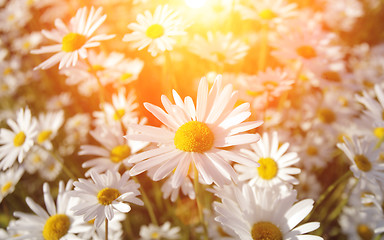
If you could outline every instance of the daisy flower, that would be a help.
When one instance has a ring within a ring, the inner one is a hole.
[[[90,173],[92,180],[82,179],[73,183],[75,187],[72,193],[73,196],[82,198],[84,201],[73,207],[76,215],[83,215],[83,220],[86,222],[94,219],[95,227],[99,227],[107,218],[110,222],[114,217],[114,212],[116,211],[125,213],[129,212],[131,208],[128,202],[143,206],[143,202],[138,198],[136,196],[140,195],[139,189],[139,185],[132,180],[129,180],[130,175],[126,171],[122,176],[117,172],[106,171],[106,174],[100,174],[93,172]]]
[[[340,226],[343,233],[346,234],[349,240],[374,239],[380,234],[375,233],[375,229],[379,227],[383,222],[383,217],[384,219],[383,213],[379,211],[375,208],[366,209],[362,210],[357,208],[349,207],[344,207],[342,212],[338,220]]]
[[[187,196],[191,199],[195,199],[196,196],[193,184],[190,178],[188,177],[185,178],[184,181],[179,187],[175,188],[172,185],[172,178],[175,176],[173,175],[167,179],[163,184],[161,188],[161,190],[163,194],[163,198],[165,199],[170,198],[171,202],[175,202],[178,198],[180,190],[183,194],[183,195]]]
[[[219,64],[235,64],[237,63],[246,56],[249,49],[249,46],[240,40],[234,38],[232,33],[225,34],[218,32],[213,33],[208,31],[206,39],[196,34],[190,46],[190,51],[194,53],[200,57]]]
[[[9,230],[18,231],[22,231],[23,235],[19,237],[15,237],[14,239],[56,239],[67,240],[78,239],[75,234],[82,230],[78,226],[81,224],[80,219],[73,215],[73,212],[69,209],[74,203],[72,198],[68,194],[72,187],[72,181],[69,181],[64,187],[64,183],[60,180],[57,199],[55,203],[51,195],[49,185],[44,183],[43,188],[45,205],[47,210],[44,209],[27,196],[26,203],[34,213],[34,214],[18,212],[14,212],[14,216],[18,218],[13,226],[8,227]]]
[[[147,226],[141,226],[139,236],[140,234],[141,240],[171,239],[180,239],[180,234],[179,236],[180,228],[181,227],[171,227],[171,223],[169,222],[165,222],[162,226],[158,226],[151,224]]]
[[[245,98],[257,98],[264,99],[264,103],[272,100],[279,97],[282,93],[291,89],[294,82],[293,78],[288,75],[288,72],[279,68],[275,69],[268,68],[263,72],[259,72],[257,75],[249,77],[244,77],[239,79],[239,83],[241,88],[245,90],[247,97]]]
[[[71,95],[69,92],[63,92],[59,94],[52,97],[46,102],[46,106],[47,110],[52,111],[57,111],[61,110],[66,107],[68,107],[71,103],[72,102]]]
[[[380,162],[379,154],[380,150],[375,148],[375,142],[371,141],[367,139],[361,139],[354,135],[351,139],[344,137],[344,143],[338,143],[337,147],[343,151],[352,163],[350,169],[353,173],[355,177],[359,179],[363,178],[374,183],[379,185],[384,183],[384,163]]]
[[[138,114],[137,110],[139,105],[136,101],[136,97],[135,93],[131,91],[127,95],[125,88],[121,88],[117,94],[112,94],[112,103],[104,103],[103,108],[104,111],[95,111],[93,114],[95,118],[94,122],[98,126],[121,126],[122,123],[127,129],[129,123],[137,123],[138,119]],[[141,121],[145,121],[144,119]]]
[[[362,2],[355,0],[343,0],[335,2],[334,1],[326,0],[325,3],[325,8],[323,14],[323,18],[327,25],[334,29],[339,30],[345,31],[347,32],[352,30],[357,20],[364,15],[364,8]]]
[[[42,41],[43,37],[40,32],[32,32],[16,39],[12,42],[12,49],[15,51],[24,55],[28,54],[32,49],[37,47]]]
[[[323,238],[317,236],[305,234],[317,229],[321,225],[317,222],[310,222],[297,226],[312,210],[314,201],[311,199],[307,199],[296,202],[296,191],[293,190],[288,192],[282,193],[273,188],[261,188],[252,187],[245,183],[241,188],[234,186],[236,195],[233,195],[229,198],[224,198],[220,200],[223,202],[214,202],[214,209],[219,216],[214,219],[219,222],[224,226],[232,230],[236,235],[236,239],[249,240],[261,239],[282,240],[296,239],[311,240],[322,240]],[[232,232],[228,232],[230,235]]]
[[[300,182],[290,174],[300,174],[300,168],[289,167],[299,162],[299,158],[296,152],[287,152],[289,145],[287,142],[280,145],[277,132],[273,132],[271,140],[269,138],[269,134],[265,132],[260,140],[256,143],[250,145],[251,150],[245,149],[241,151],[254,161],[259,163],[261,167],[252,168],[237,164],[233,167],[239,172],[239,181],[248,180],[251,185],[256,185],[262,187],[270,187],[284,183],[297,184]]]
[[[128,159],[149,144],[146,142],[132,141],[123,138],[123,133],[120,128],[114,127],[100,126],[94,130],[90,132],[91,136],[99,143],[103,146],[101,147],[93,145],[81,145],[79,155],[92,155],[96,156],[96,157],[83,163],[82,166],[84,168],[91,168],[84,175],[88,177],[93,170],[96,173],[102,173],[108,170],[114,171],[118,171],[120,167],[124,162],[127,163]]]
[[[24,172],[24,169],[21,167],[17,167],[15,166],[11,168],[4,172],[0,172],[0,204],[4,198],[9,194],[13,192],[17,183],[18,183]]]
[[[7,120],[7,124],[11,127],[12,131],[4,128],[0,129],[0,144],[3,144],[0,147],[0,169],[5,170],[13,165],[16,160],[20,163],[24,160],[25,155],[30,149],[33,146],[34,142],[33,140],[37,134],[37,124],[36,119],[32,117],[31,112],[28,107],[25,109],[20,109],[17,115],[16,123],[14,120],[10,119]]]
[[[57,134],[59,129],[62,125],[64,121],[64,112],[62,109],[61,111],[44,113],[39,114],[38,121],[38,130],[39,132],[36,138],[36,143],[45,147],[46,149],[51,150],[53,146],[52,145],[51,141]]]
[[[260,0],[258,1],[249,1],[249,4],[241,5],[237,7],[240,12],[243,19],[250,19],[259,21],[262,23],[266,23],[272,26],[277,24],[281,24],[285,19],[293,17],[298,14],[297,7],[296,3],[289,3],[284,0],[268,1],[270,0]]]
[[[68,28],[61,19],[55,19],[55,25],[57,29],[50,31],[43,30],[42,33],[45,37],[58,43],[50,46],[45,46],[39,49],[30,51],[34,54],[38,54],[58,52],[35,68],[36,69],[47,69],[60,62],[59,69],[66,67],[75,66],[80,58],[84,59],[88,57],[87,48],[95,47],[100,45],[99,41],[111,39],[115,35],[107,35],[103,34],[92,36],[97,29],[106,19],[106,15],[101,15],[102,9],[101,7],[96,10],[92,7],[87,18],[87,8],[83,7],[78,10],[75,17],[71,18]]]
[[[75,67],[65,68],[60,70],[60,73],[65,75],[67,77],[66,82],[69,85],[78,85],[79,92],[83,95],[88,96],[99,90],[98,80],[104,86],[110,83],[119,86],[129,83],[137,79],[139,74],[144,66],[144,62],[137,58],[135,59],[126,59],[123,53],[113,52],[107,55],[103,52],[98,54],[94,51],[89,51],[88,63],[80,62]],[[88,86],[96,86],[90,88]]]
[[[375,84],[374,87],[375,98],[368,93],[367,91],[363,91],[361,96],[356,94],[355,97],[359,103],[360,103],[367,109],[363,111],[366,116],[369,117],[370,120],[374,122],[380,122],[384,121],[384,93],[383,89],[379,84]]]
[[[138,14],[136,19],[138,23],[132,23],[128,25],[128,28],[134,32],[124,35],[123,41],[129,42],[133,42],[132,47],[141,50],[148,46],[148,52],[150,52],[152,56],[156,56],[160,52],[169,51],[173,49],[173,45],[175,45],[176,41],[175,37],[187,34],[184,30],[185,25],[177,12],[168,8],[168,5],[158,6],[153,15],[149,11],[145,11],[144,14]]]
[[[237,179],[237,175],[227,160],[253,167],[259,166],[256,162],[225,148],[226,147],[252,143],[258,141],[260,137],[256,134],[242,133],[262,125],[261,121],[244,122],[251,115],[248,103],[244,103],[234,108],[238,97],[237,92],[232,92],[232,85],[228,84],[222,89],[221,82],[221,77],[217,77],[209,93],[207,81],[202,77],[198,87],[196,108],[191,97],[186,97],[184,102],[175,90],[173,96],[176,104],[173,104],[164,94],[161,98],[165,111],[159,107],[149,103],[144,103],[145,108],[149,111],[167,127],[161,128],[149,126],[130,125],[133,131],[138,133],[127,135],[133,140],[156,142],[161,145],[157,148],[137,154],[130,159],[129,163],[136,163],[130,171],[131,175],[136,175],[150,169],[157,169],[153,177],[154,181],[161,180],[174,171],[172,186],[175,188],[180,186],[191,169],[196,169],[202,178],[204,183],[208,185],[214,183],[218,185],[228,184]]]

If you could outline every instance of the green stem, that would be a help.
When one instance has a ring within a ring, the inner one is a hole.
[[[144,203],[144,204],[146,207],[152,223],[158,226],[158,224],[153,208],[151,203],[148,197],[139,181],[137,177],[133,176],[132,175],[132,179],[136,182],[140,184],[140,189]]]
[[[207,240],[208,240],[208,234],[207,227],[204,220],[203,210],[203,206],[202,206],[200,189],[199,178],[198,172],[196,167],[195,164],[191,164],[193,165],[194,175],[194,187],[196,195],[196,199],[198,208],[198,212],[200,223],[203,227],[204,231],[204,239]]]
[[[108,240],[108,220],[106,217],[105,222],[105,240]]]
[[[350,176],[352,176],[352,172],[350,171],[348,171],[345,173],[331,185],[328,187],[324,193],[322,193],[316,202],[312,211],[306,218],[308,221],[312,217],[314,212],[319,208],[331,193],[335,190],[337,186],[346,180],[349,179]]]

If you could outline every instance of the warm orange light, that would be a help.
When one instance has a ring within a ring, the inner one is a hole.
[[[203,6],[205,4],[206,0],[185,0],[185,1],[188,7],[189,6],[191,8],[199,8]]]

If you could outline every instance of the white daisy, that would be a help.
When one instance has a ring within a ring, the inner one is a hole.
[[[88,177],[92,171],[98,173],[102,173],[108,170],[114,171],[118,171],[121,165],[127,162],[130,157],[138,152],[148,145],[148,142],[131,141],[128,139],[124,139],[123,135],[124,135],[120,128],[114,127],[101,126],[90,132],[90,133],[95,140],[103,146],[101,147],[93,145],[82,145],[80,149],[79,155],[92,155],[96,156],[96,157],[83,163],[82,166],[84,168],[91,168],[84,175]]]
[[[374,122],[379,122],[384,121],[384,93],[383,88],[379,84],[375,84],[374,87],[375,98],[368,93],[367,91],[363,91],[361,96],[360,94],[355,96],[358,102],[362,104],[367,109],[363,111],[366,116],[369,117],[370,120]]]
[[[375,148],[375,143],[367,139],[361,139],[354,135],[351,140],[348,138],[344,137],[344,143],[338,143],[337,147],[341,149],[352,163],[350,169],[353,173],[355,177],[359,179],[363,178],[376,184],[384,184],[384,163],[380,162],[379,154],[380,150]]]
[[[138,14],[136,19],[138,23],[132,23],[127,26],[134,32],[125,35],[122,41],[133,42],[132,47],[141,50],[148,46],[148,52],[150,52],[152,56],[156,56],[159,52],[163,52],[167,50],[172,50],[176,42],[175,37],[180,36],[185,34],[184,29],[185,25],[177,12],[168,8],[168,5],[158,6],[153,15],[149,11],[145,11],[144,14]]]
[[[195,192],[194,187],[190,178],[186,177],[183,182],[179,187],[175,188],[172,185],[172,178],[175,176],[173,175],[167,179],[163,184],[161,188],[161,190],[163,194],[163,198],[165,199],[170,198],[171,201],[174,202],[178,199],[180,190],[183,194],[183,195],[187,196],[191,199],[195,199],[196,195]]]
[[[127,95],[125,88],[121,88],[117,94],[112,94],[112,103],[103,103],[103,111],[97,111],[93,112],[95,125],[100,126],[121,126],[122,123],[127,129],[130,123],[137,123],[138,119],[138,104],[136,101],[136,97],[135,93],[131,91]],[[141,121],[145,121],[144,119]]]
[[[300,174],[300,168],[289,167],[299,162],[299,158],[296,152],[287,152],[289,145],[287,142],[280,145],[277,132],[272,132],[272,138],[270,141],[268,133],[265,132],[260,140],[256,143],[250,145],[253,150],[243,149],[241,150],[254,161],[259,163],[261,167],[252,168],[237,164],[233,167],[239,172],[239,180],[248,180],[251,185],[255,184],[260,187],[264,186],[273,186],[288,183],[293,184],[297,184],[300,182],[290,174]]]
[[[9,194],[13,192],[15,189],[16,184],[18,183],[24,172],[24,169],[21,167],[17,167],[15,166],[11,168],[4,172],[0,172],[0,204],[4,198]]]
[[[364,10],[363,3],[357,0],[343,0],[335,2],[334,1],[326,0],[325,3],[325,8],[323,14],[323,18],[327,25],[334,29],[343,31],[347,31],[347,32],[352,30],[357,20],[364,15]]]
[[[80,219],[74,216],[70,208],[74,203],[68,194],[72,187],[72,181],[69,181],[64,187],[64,183],[60,180],[56,205],[51,195],[49,185],[44,183],[43,188],[45,205],[47,210],[45,210],[31,199],[32,198],[26,197],[26,202],[34,214],[18,212],[14,212],[14,216],[18,218],[14,226],[9,227],[10,230],[22,231],[26,232],[22,236],[13,238],[16,240],[19,239],[58,239],[67,240],[78,239],[75,234],[82,230],[78,228]]]
[[[35,68],[36,69],[47,69],[60,62],[59,68],[74,66],[77,64],[79,57],[83,59],[87,58],[87,48],[95,47],[100,45],[99,41],[111,39],[115,35],[107,35],[103,34],[92,36],[97,29],[106,19],[106,15],[101,15],[102,9],[101,7],[96,10],[92,7],[87,18],[87,8],[83,7],[78,10],[75,17],[71,18],[69,26],[66,26],[61,19],[56,19],[55,22],[56,30],[49,31],[43,30],[42,33],[45,37],[58,43],[50,46],[45,46],[39,49],[30,51],[35,54],[58,52]]]
[[[342,212],[338,220],[341,227],[342,232],[347,235],[348,239],[349,240],[375,239],[379,233],[375,233],[375,229],[379,227],[383,222],[384,217],[382,212],[378,211],[373,208],[361,210],[361,209],[350,207],[344,207]]]
[[[40,145],[45,147],[46,149],[51,150],[53,146],[52,145],[51,141],[57,134],[59,129],[62,125],[64,121],[64,111],[62,110],[60,111],[43,113],[39,114],[38,119],[38,130],[39,132],[36,138],[36,143]]]
[[[312,210],[314,201],[311,199],[307,199],[296,202],[296,191],[293,190],[289,192],[282,193],[273,188],[261,188],[252,187],[248,184],[244,184],[241,189],[234,186],[236,195],[233,195],[229,198],[223,198],[221,203],[214,201],[214,208],[218,215],[215,220],[219,222],[224,226],[236,233],[237,239],[248,240],[262,239],[279,240],[299,239],[308,240],[322,240],[323,238],[317,236],[305,234],[316,229],[321,225],[317,222],[310,222],[297,226]]]
[[[249,46],[240,40],[235,38],[232,33],[225,34],[218,32],[213,33],[208,31],[206,39],[198,35],[195,35],[193,40],[190,45],[190,51],[194,53],[200,57],[219,64],[235,64],[237,63],[246,56],[249,49]]]
[[[61,163],[50,154],[49,154],[45,160],[44,159],[44,163],[41,168],[38,169],[39,175],[42,179],[49,181],[52,181],[56,179],[61,172],[62,168],[63,168],[63,164]]]
[[[12,49],[15,51],[24,55],[28,54],[31,50],[37,47],[42,41],[42,34],[39,32],[34,32],[27,34],[22,37],[16,38],[12,43]]]
[[[58,95],[56,95],[52,97],[46,102],[46,106],[47,110],[52,111],[57,111],[61,110],[66,107],[68,107],[71,103],[72,102],[71,95],[69,92],[63,92]]]
[[[282,0],[271,1],[267,0],[263,0],[259,1],[255,1],[243,2],[244,5],[240,5],[237,7],[241,14],[241,17],[245,19],[251,19],[259,21],[262,23],[266,23],[272,26],[277,24],[281,24],[285,19],[295,17],[298,13],[297,9],[296,11],[297,5],[294,3],[288,3],[288,1]]]
[[[180,228],[181,227],[171,227],[171,223],[169,222],[165,222],[164,224],[160,226],[155,226],[157,225],[150,224],[146,227],[145,225],[141,226],[139,236],[140,234],[141,240],[150,240],[171,239],[180,239],[180,234],[179,236]]]
[[[100,174],[93,172],[89,173],[92,179],[80,179],[72,184],[76,187],[72,192],[73,196],[79,197],[85,201],[83,201],[73,208],[76,215],[82,215],[85,222],[95,219],[95,227],[99,227],[107,218],[110,222],[114,217],[114,212],[117,211],[125,213],[129,212],[131,208],[128,202],[143,206],[143,202],[137,197],[140,193],[138,189],[140,185],[129,179],[130,175],[126,171],[122,176],[117,172],[106,171],[106,174]]]
[[[7,124],[11,127],[12,131],[4,128],[0,129],[0,144],[3,144],[0,147],[0,167],[3,171],[13,165],[16,160],[16,158],[20,164],[24,159],[26,153],[27,153],[34,143],[33,139],[37,134],[37,124],[36,119],[32,117],[31,112],[28,108],[24,109],[20,109],[17,115],[16,123],[14,120],[10,119],[7,120]]]
[[[176,104],[172,104],[164,94],[161,99],[166,111],[149,103],[144,103],[145,107],[168,128],[161,128],[149,126],[129,125],[137,134],[128,135],[131,139],[160,143],[159,147],[133,156],[129,162],[136,163],[130,171],[131,175],[136,175],[153,168],[157,169],[153,177],[155,181],[161,180],[175,170],[172,186],[176,188],[181,185],[190,170],[196,169],[206,184],[214,183],[218,185],[229,184],[231,179],[236,180],[238,176],[231,166],[228,160],[255,167],[259,165],[255,162],[224,147],[228,147],[256,142],[260,138],[258,134],[249,134],[244,132],[262,125],[262,121],[252,122],[243,122],[250,117],[249,104],[245,102],[234,109],[237,99],[237,91],[233,92],[230,84],[222,88],[219,76],[208,93],[208,82],[203,78],[200,82],[197,94],[197,101],[196,108],[191,97],[186,97],[184,102],[175,90],[173,96]]]

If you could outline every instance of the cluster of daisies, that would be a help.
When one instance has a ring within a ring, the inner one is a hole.
[[[366,37],[374,27],[383,30],[376,22],[384,8],[382,1],[366,0],[332,0],[298,1],[276,0],[152,1],[124,0],[82,2],[73,0],[66,1],[0,0],[0,99],[0,239],[42,239],[47,240],[70,239],[215,239],[219,240],[240,239],[259,240],[384,239],[384,78],[384,44],[380,36],[373,40]],[[360,35],[353,33],[362,28]]]

